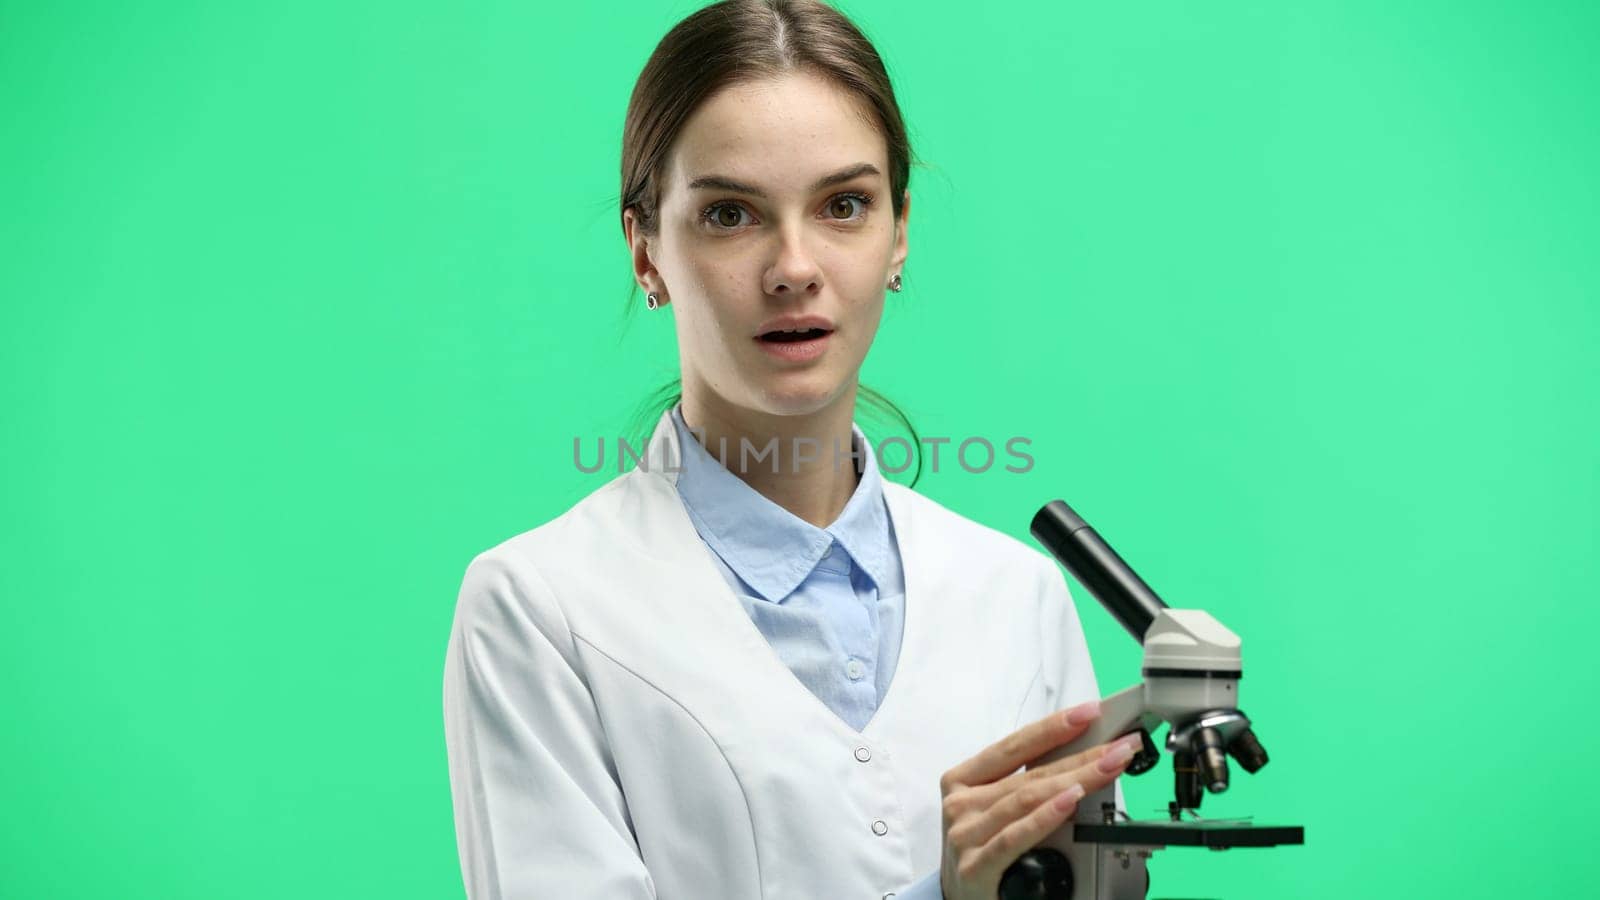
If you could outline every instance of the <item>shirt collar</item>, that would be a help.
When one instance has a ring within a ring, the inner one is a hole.
[[[826,528],[817,528],[760,494],[732,472],[695,437],[682,418],[681,401],[669,412],[683,462],[675,484],[701,536],[738,576],[770,602],[781,602],[803,583],[836,539],[853,560],[879,586],[884,585],[889,561],[888,524],[881,477],[871,446],[861,429],[852,421],[852,447],[864,469],[855,490],[837,519]],[[729,462],[738,460],[738,447],[728,447]],[[819,450],[822,459],[832,456],[832,447]],[[839,449],[841,463],[846,451]]]

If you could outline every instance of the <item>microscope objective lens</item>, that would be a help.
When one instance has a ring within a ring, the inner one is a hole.
[[[1229,776],[1225,750],[1220,734],[1213,728],[1207,727],[1199,730],[1196,736],[1198,762],[1201,776],[1208,790],[1212,793],[1221,793],[1228,788]]]

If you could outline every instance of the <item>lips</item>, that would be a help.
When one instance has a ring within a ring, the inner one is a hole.
[[[787,363],[808,363],[819,359],[826,353],[832,338],[832,332],[819,329],[813,329],[803,332],[797,332],[772,333],[753,339],[758,347],[771,358]]]
[[[808,329],[803,331],[776,331],[761,335],[760,340],[780,343],[810,340],[826,335],[828,331],[821,329]]]
[[[788,315],[775,318],[761,325],[754,335],[759,340],[775,342],[786,342],[811,339],[830,333],[835,329],[834,323],[828,318],[818,315]]]

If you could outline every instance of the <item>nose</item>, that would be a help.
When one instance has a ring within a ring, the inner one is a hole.
[[[821,289],[821,272],[813,257],[805,248],[803,234],[796,228],[789,228],[784,231],[779,247],[778,256],[764,275],[764,288],[769,295],[790,299],[816,293]]]

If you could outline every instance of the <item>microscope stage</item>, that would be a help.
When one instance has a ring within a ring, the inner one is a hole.
[[[1282,845],[1299,845],[1304,843],[1304,826],[1263,826],[1237,820],[1189,820],[1176,822],[1166,819],[1125,821],[1112,824],[1076,824],[1073,838],[1080,843],[1163,846],[1192,846],[1225,849],[1232,847],[1262,847]]]

